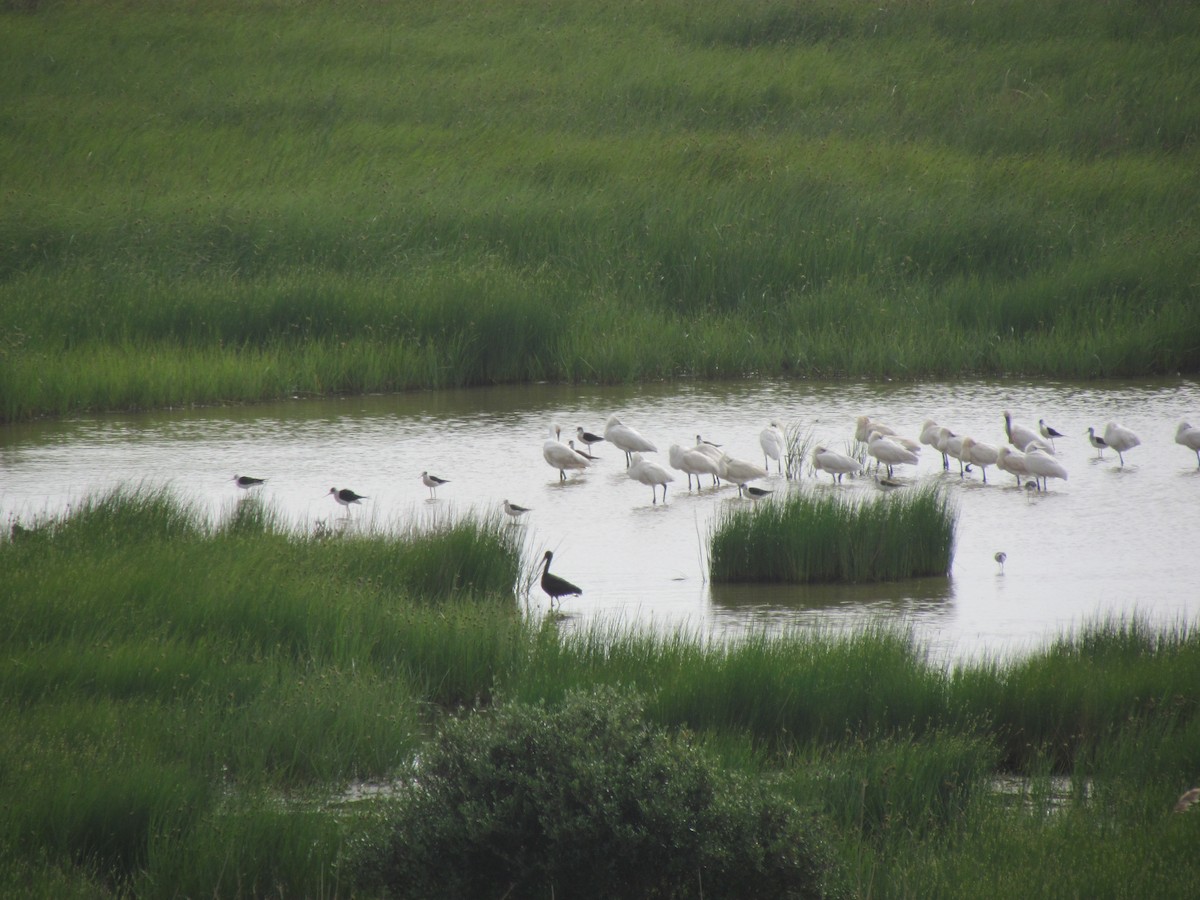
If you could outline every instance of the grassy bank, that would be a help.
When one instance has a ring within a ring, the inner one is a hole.
[[[948,574],[953,556],[956,514],[946,496],[934,487],[883,495],[861,502],[830,494],[791,493],[778,502],[735,508],[721,515],[713,524],[709,542],[709,574],[714,583],[795,583],[883,581]]]
[[[9,87],[0,156],[0,419],[85,410],[250,400],[304,394],[540,380],[609,382],[693,376],[945,377],[1018,373],[1078,377],[1194,372],[1200,369],[1200,312],[1196,307],[1200,13],[1191,2],[862,4],[853,0],[718,2],[468,4],[62,3],[51,0],[0,6],[0,73]]]
[[[1169,811],[1200,765],[1200,639],[1193,626],[1151,629],[1136,620],[1096,623],[1022,659],[934,665],[904,632],[875,628],[848,635],[796,632],[751,635],[729,643],[602,629],[562,632],[518,615],[528,563],[497,521],[471,519],[403,533],[311,536],[289,532],[253,500],[213,523],[167,494],[118,492],[0,542],[0,793],[0,874],[17,896],[372,896],[353,864],[396,813],[390,801],[361,789],[401,776],[448,714],[496,707],[551,709],[598,686],[638,693],[645,721],[695,748],[719,794],[742,777],[804,817],[805,829],[822,836],[852,894],[863,896],[967,896],[986,886],[990,897],[1111,896],[1118,884],[1139,895],[1188,897],[1200,874],[1194,852],[1200,816]]]

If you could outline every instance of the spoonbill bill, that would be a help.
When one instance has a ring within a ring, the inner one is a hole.
[[[616,415],[610,415],[605,423],[604,438],[626,454],[627,460],[627,467],[632,464],[631,454],[635,452],[657,452],[656,446],[642,435],[635,429],[622,423]]]
[[[641,453],[635,451],[632,455],[632,461],[627,471],[628,477],[652,487],[652,502],[657,504],[657,486],[662,485],[664,504],[666,504],[667,484],[675,479],[664,467],[643,457]]]
[[[1123,467],[1123,453],[1141,444],[1140,438],[1133,431],[1114,421],[1110,421],[1105,427],[1104,440],[1106,445],[1118,452],[1120,463]]]

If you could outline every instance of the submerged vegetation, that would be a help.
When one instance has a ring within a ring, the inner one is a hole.
[[[526,844],[525,855],[495,855],[532,820],[568,845],[575,828],[624,847],[659,875],[654,838],[678,839],[686,866],[652,888],[670,896],[728,896],[721,884],[821,885],[861,896],[969,896],[1049,896],[1045,872],[1052,869],[1054,894],[1106,897],[1117,883],[1141,895],[1188,897],[1200,875],[1194,851],[1200,815],[1170,811],[1200,770],[1200,632],[1186,624],[1154,631],[1137,619],[1099,622],[1020,659],[936,664],[901,630],[760,633],[725,642],[617,629],[567,629],[520,613],[536,548],[517,547],[495,519],[472,517],[389,533],[300,534],[250,498],[213,523],[166,492],[115,491],[0,540],[0,794],[0,876],[20,896],[373,896],[429,876],[428,862],[450,852],[470,861],[462,883],[500,871],[529,873],[522,885],[562,884],[600,859],[566,860]],[[630,794],[608,793],[607,817],[583,817],[549,782],[575,792],[628,783]],[[602,774],[635,761],[653,789]],[[434,821],[421,804],[473,796],[481,803],[444,806]],[[523,808],[503,802],[514,780],[526,779]],[[527,767],[507,767],[499,757],[517,753]],[[616,877],[601,865],[592,880]]]
[[[692,376],[927,377],[1011,373],[1083,377],[1200,371],[1200,307],[1196,306],[1200,8],[1186,0],[872,4],[849,1],[501,3],[86,3],[38,0],[0,4],[0,73],[8,90],[0,163],[0,421],[79,411],[535,380],[609,382]]]
[[[778,582],[791,583],[883,581],[948,574],[953,556],[956,516],[946,495],[934,486],[881,495],[865,502],[830,493],[792,492],[779,501],[735,507],[721,515],[713,525],[709,550],[709,572],[713,582]]]

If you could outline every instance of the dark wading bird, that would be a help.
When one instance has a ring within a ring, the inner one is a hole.
[[[994,554],[994,560],[998,563],[1000,575],[1004,573],[1004,565],[1007,558],[1007,553],[1003,551],[999,551]]]
[[[572,595],[577,596],[582,594],[582,589],[563,578],[549,572],[549,568],[553,555],[552,551],[547,550],[544,556],[544,564],[540,582],[541,587],[550,598],[552,607],[559,598]]]
[[[266,479],[247,476],[234,475],[233,480],[237,487],[243,489],[249,489],[264,484]]]

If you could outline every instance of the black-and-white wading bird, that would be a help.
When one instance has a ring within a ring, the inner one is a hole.
[[[1103,457],[1103,450],[1107,447],[1107,443],[1102,436],[1095,434],[1095,427],[1088,427],[1087,432],[1091,445],[1097,449],[1097,458]]]
[[[772,490],[760,488],[755,486],[747,486],[745,490],[748,496],[753,500],[759,500],[773,493]]]
[[[515,521],[531,511],[532,509],[511,503],[508,499],[502,500],[505,513]]]
[[[1044,419],[1039,419],[1038,423],[1039,431],[1042,437],[1051,441],[1053,447],[1056,438],[1065,436],[1065,435],[1046,423]]]
[[[1002,551],[997,551],[994,555],[994,560],[999,564],[999,574],[1004,574],[1004,565],[1007,558],[1006,552]]]
[[[554,552],[547,550],[544,556],[544,564],[540,582],[542,589],[551,599],[551,607],[563,596],[578,596],[582,594],[582,589],[565,579],[548,571]]]
[[[364,495],[360,495],[350,489],[330,487],[329,494],[333,495],[337,503],[347,508],[347,514],[349,511],[349,506],[353,504],[360,504],[361,500],[369,498]]]
[[[594,444],[606,441],[604,437],[585,430],[580,426],[576,427],[576,437],[589,451]]]
[[[423,471],[420,477],[423,483],[430,491],[430,495],[431,499],[435,497],[436,488],[449,482],[450,481],[431,474],[427,471]]]
[[[243,476],[235,475],[232,479],[238,488],[247,489],[263,485],[267,479],[248,476]]]

